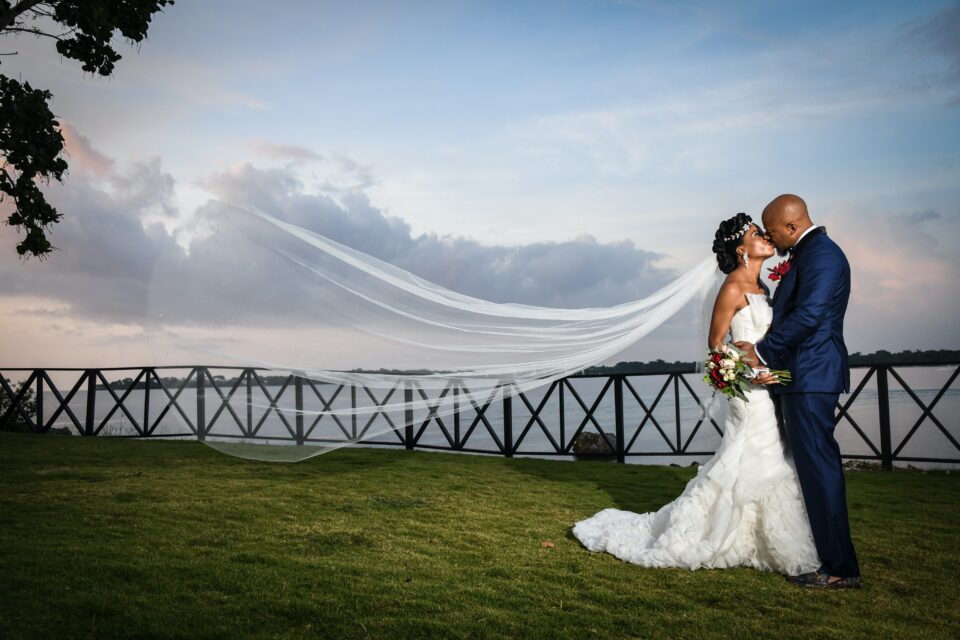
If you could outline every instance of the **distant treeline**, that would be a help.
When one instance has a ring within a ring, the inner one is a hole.
[[[960,351],[952,350],[929,350],[923,351],[917,350],[892,353],[885,350],[880,350],[870,354],[862,354],[858,352],[849,355],[850,365],[897,364],[917,363],[930,364],[949,364],[960,363]]]
[[[960,363],[960,351],[952,350],[909,350],[893,353],[883,349],[872,353],[864,354],[857,352],[849,355],[849,365],[856,366],[883,364],[956,364]],[[680,373],[693,371],[697,363],[680,361],[668,362],[659,359],[651,362],[620,362],[612,366],[604,366],[590,367],[582,371],[582,375],[601,375],[635,373]]]
[[[260,375],[260,379],[265,386],[279,386],[286,382],[289,376],[285,375],[274,375],[266,376]],[[212,377],[220,389],[231,388],[238,379],[237,375],[228,379],[222,375],[213,375]],[[185,378],[171,377],[159,377],[165,389],[178,389],[183,382]],[[115,390],[127,390],[133,382],[133,378],[128,377],[110,382],[109,387]],[[146,389],[146,382],[142,379],[135,384],[135,389]],[[196,378],[192,377],[184,388],[196,388]],[[150,388],[157,388],[156,378],[150,377]],[[104,385],[98,384],[96,389],[106,389]],[[209,380],[205,379],[205,385],[210,386]],[[252,385],[256,386],[256,381],[252,381]],[[315,382],[315,384],[325,384],[327,383]],[[245,381],[241,384],[245,386]]]
[[[864,354],[857,352],[849,355],[850,366],[857,366],[881,364],[960,364],[960,350],[909,350],[893,353],[883,349],[872,353]],[[582,370],[578,375],[598,375],[644,373],[684,373],[693,371],[696,363],[680,361],[667,362],[661,359],[648,362],[623,361],[611,366],[595,366]],[[350,373],[373,373],[387,375],[420,375],[443,374],[443,371],[433,371],[425,369],[410,370],[388,369],[369,370],[365,369],[352,369]],[[259,376],[265,386],[282,386],[288,379],[287,375]],[[230,388],[236,383],[238,377],[227,378],[222,375],[214,375],[213,378],[221,389]],[[183,382],[183,378],[171,377],[160,377],[166,389],[177,389]],[[134,382],[130,377],[110,382],[110,388],[117,390],[125,390]],[[191,378],[185,388],[196,388],[196,378]],[[137,389],[145,388],[145,381],[141,380],[135,385]],[[155,380],[151,379],[151,388],[156,386]],[[104,389],[104,385],[98,385],[97,389]],[[316,381],[313,384],[330,384]]]
[[[668,362],[661,359],[648,362],[630,361],[623,361],[611,366],[598,366],[590,367],[579,372],[580,375],[599,375],[641,373],[681,373],[693,371],[696,363],[681,361]]]

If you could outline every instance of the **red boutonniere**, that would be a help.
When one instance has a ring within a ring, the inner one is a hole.
[[[772,268],[768,268],[769,273],[768,278],[772,281],[779,281],[787,274],[790,269],[791,260],[787,259]]]

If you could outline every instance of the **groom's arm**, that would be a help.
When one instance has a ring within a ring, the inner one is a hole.
[[[759,363],[768,368],[768,364],[767,360],[760,351],[762,339],[761,341],[754,345],[754,354]]]
[[[842,259],[824,252],[824,255],[811,255],[808,264],[804,264],[802,280],[797,282],[798,290],[798,301],[792,312],[776,329],[768,334],[755,345],[756,356],[766,365],[779,363],[790,350],[794,349],[805,339],[814,333],[825,317],[834,299],[835,293],[844,275],[845,270]]]

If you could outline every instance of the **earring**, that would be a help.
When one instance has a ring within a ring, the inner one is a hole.
[[[743,259],[744,265],[745,267],[749,268],[749,257],[747,253],[743,253]]]

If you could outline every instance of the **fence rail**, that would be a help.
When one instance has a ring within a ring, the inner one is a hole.
[[[692,366],[658,373],[583,374],[553,381],[537,402],[524,392],[504,393],[500,399],[501,424],[495,427],[488,418],[493,396],[479,402],[462,381],[453,380],[432,400],[413,379],[399,383],[378,398],[371,387],[323,384],[290,374],[270,385],[255,368],[193,366],[75,369],[0,369],[0,429],[16,423],[36,433],[50,432],[59,419],[81,436],[99,436],[119,411],[134,429],[123,437],[153,438],[170,437],[206,439],[218,420],[233,421],[240,433],[215,433],[218,438],[236,437],[247,441],[290,441],[299,445],[342,443],[385,445],[504,455],[571,456],[579,435],[588,430],[604,440],[618,463],[637,456],[703,456],[713,454],[693,446],[700,429],[713,429],[722,436],[722,426],[704,414],[690,424],[681,419],[681,397],[703,408],[703,401],[687,377],[696,375]],[[934,411],[960,375],[960,362],[931,363],[888,362],[851,368],[866,371],[854,389],[837,403],[836,424],[849,423],[871,453],[842,452],[844,458],[880,461],[884,469],[892,469],[894,462],[920,462],[960,464],[960,444],[955,436]],[[893,439],[890,380],[894,380],[922,412],[898,442]],[[930,400],[925,402],[903,377],[902,370],[921,367],[952,368],[952,374]],[[870,437],[850,412],[872,380],[876,388],[876,419],[879,426],[879,443]],[[949,445],[940,456],[912,456],[904,453],[922,425],[939,431]],[[357,394],[365,394],[378,409],[362,424],[356,412],[344,420],[332,409],[334,401],[349,393],[350,407],[357,409]],[[605,379],[596,397],[584,399],[572,381],[584,378]],[[653,398],[644,398],[632,381],[661,377],[664,381]],[[402,388],[404,412],[402,425],[383,409]],[[601,425],[596,415],[599,405],[613,393],[613,425]],[[118,390],[106,377],[105,372],[136,371],[136,377]],[[158,430],[171,411],[180,417],[187,430],[180,433]],[[374,440],[367,435],[379,415],[389,424],[387,440]],[[80,374],[65,394],[51,378],[51,372]],[[286,431],[280,436],[260,433],[271,412],[275,414]],[[662,450],[643,449],[637,442],[641,434],[657,432]],[[520,449],[532,430],[550,445],[542,450]],[[269,401],[265,413],[255,420],[253,398],[255,389]],[[187,388],[196,389],[192,419],[180,401]],[[627,423],[624,400],[636,401],[641,419]],[[540,416],[552,401],[558,410],[556,424],[548,426]],[[159,377],[158,370],[189,371],[185,378],[176,382]],[[322,437],[317,428],[326,417],[336,425],[334,437]],[[422,441],[431,423],[440,431],[441,445]],[[124,403],[142,393],[142,414],[135,415]],[[672,425],[654,413],[672,399]],[[584,415],[571,430],[566,409],[569,404]],[[430,408],[426,416],[416,417],[412,408],[416,397]],[[473,446],[478,431],[487,434],[494,447]],[[455,410],[444,417],[437,412],[440,404],[451,397]],[[70,404],[84,388],[83,414],[79,415]],[[5,379],[11,371],[27,375],[17,388]],[[323,405],[318,412],[305,409],[305,394]],[[240,372],[229,384],[223,376],[214,376],[211,371]],[[279,405],[288,393],[294,394],[292,409]],[[239,392],[245,403],[239,413],[232,400]],[[150,405],[160,393],[162,407]],[[107,414],[97,418],[98,402]],[[44,402],[47,390],[56,402]],[[530,417],[517,418],[525,410]]]

